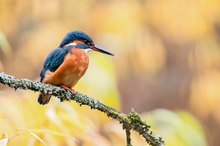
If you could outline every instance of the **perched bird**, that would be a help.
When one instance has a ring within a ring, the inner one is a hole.
[[[113,54],[103,49],[97,47],[89,36],[83,32],[79,31],[74,31],[66,34],[58,48],[54,49],[47,57],[40,75],[40,80],[41,82],[61,87],[69,90],[75,93],[75,92],[72,88],[79,80],[85,73],[88,67],[89,63],[89,59],[87,53],[88,51],[92,50],[100,52],[109,55],[113,55]],[[40,94],[38,98],[38,102],[43,105],[49,103],[51,96],[52,95],[44,94]]]

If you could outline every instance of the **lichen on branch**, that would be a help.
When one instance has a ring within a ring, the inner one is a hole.
[[[127,145],[131,146],[131,143],[130,130],[133,130],[137,132],[144,137],[147,142],[148,143],[153,146],[163,146],[164,142],[161,137],[156,136],[152,131],[149,130],[150,126],[147,125],[146,122],[141,119],[140,115],[139,115],[134,111],[133,111],[127,115],[100,102],[100,101],[83,94],[79,93],[73,94],[69,91],[65,90],[62,88],[39,82],[35,82],[27,79],[18,79],[14,77],[1,72],[0,75],[0,83],[1,83],[15,89],[19,89],[30,90],[40,92],[44,94],[49,94],[57,97],[61,100],[59,101],[69,100],[67,101],[73,100],[81,105],[86,105],[90,107],[91,109],[95,109],[100,111],[106,114],[107,116],[112,118],[118,121],[123,125],[123,129],[126,131]]]

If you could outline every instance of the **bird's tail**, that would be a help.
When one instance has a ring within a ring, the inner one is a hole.
[[[51,96],[52,95],[46,94],[40,94],[38,98],[38,103],[44,105],[49,103]]]

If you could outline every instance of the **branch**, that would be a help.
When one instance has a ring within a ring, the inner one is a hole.
[[[127,141],[127,145],[131,146],[130,130],[133,130],[137,132],[144,137],[145,140],[152,146],[163,146],[164,142],[161,137],[157,137],[157,136],[153,134],[153,132],[149,130],[150,126],[147,125],[140,117],[135,111],[133,111],[127,115],[108,106],[100,102],[100,101],[80,93],[73,94],[69,91],[62,89],[62,88],[39,82],[35,82],[27,79],[18,79],[14,77],[1,72],[0,75],[0,83],[1,83],[15,89],[20,89],[36,91],[40,92],[44,94],[50,94],[59,98],[61,102],[65,100],[69,101],[73,100],[81,105],[86,105],[90,107],[92,109],[96,109],[106,114],[107,116],[112,118],[118,121],[123,125],[123,129],[125,129],[126,133]]]

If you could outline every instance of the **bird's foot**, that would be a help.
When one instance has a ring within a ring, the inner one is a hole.
[[[76,91],[75,90],[64,85],[60,85],[60,87],[71,92],[72,94],[76,94],[78,92]]]

